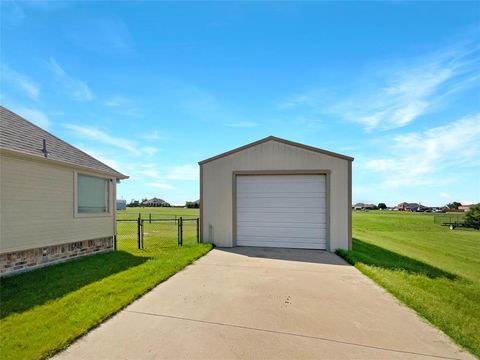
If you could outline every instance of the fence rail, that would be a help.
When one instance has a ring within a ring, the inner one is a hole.
[[[434,223],[437,224],[441,225],[450,224],[463,224],[465,220],[465,214],[437,214],[439,215],[434,215]]]
[[[200,241],[199,232],[199,217],[191,218],[178,217],[168,218],[152,218],[151,214],[148,218],[142,218],[140,214],[136,219],[116,219],[116,226],[115,249],[131,249],[136,247],[138,249],[159,249],[174,246],[182,246],[186,244],[198,243]]]
[[[480,231],[480,223],[473,221],[467,221],[465,214],[443,214],[441,215],[435,215],[434,219],[434,223],[444,226],[448,226],[452,230],[459,228],[472,228]]]

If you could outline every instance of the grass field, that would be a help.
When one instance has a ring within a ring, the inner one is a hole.
[[[155,286],[210,250],[211,244],[197,244],[193,226],[185,229],[184,247],[177,247],[177,230],[175,222],[162,224],[158,233],[151,232],[146,235],[147,245],[144,250],[136,250],[136,241],[125,238],[118,243],[118,251],[92,256],[0,280],[1,301],[0,316],[0,356],[2,360],[13,359],[38,359],[47,357],[63,348]],[[186,209],[167,209],[169,215],[198,215],[198,210],[191,211]],[[154,209],[159,216],[166,215],[163,209]]]
[[[353,212],[353,251],[339,251],[338,253],[420,315],[449,335],[453,340],[480,358],[480,231],[475,230],[459,229],[452,231],[445,227],[434,224],[432,214],[372,211],[370,212]]]

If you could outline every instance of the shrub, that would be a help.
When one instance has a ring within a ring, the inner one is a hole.
[[[474,205],[470,208],[466,214],[465,219],[465,224],[466,224],[477,229],[480,229],[480,203],[479,203],[475,205]]]

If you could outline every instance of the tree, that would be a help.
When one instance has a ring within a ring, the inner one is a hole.
[[[140,205],[139,201],[134,199],[132,199],[130,203],[126,206],[131,207],[139,207]]]
[[[195,201],[187,201],[185,207],[190,208],[199,208],[199,200]]]
[[[458,207],[462,205],[461,203],[457,202],[454,202],[447,204],[447,207],[450,209],[454,210],[458,210]]]
[[[470,208],[466,214],[465,219],[465,224],[472,227],[477,229],[480,230],[480,203],[479,203],[470,207]]]
[[[379,203],[377,207],[379,209],[383,210],[387,208],[386,204],[384,203]]]

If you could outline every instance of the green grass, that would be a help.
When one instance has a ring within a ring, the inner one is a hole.
[[[458,229],[453,231],[433,223],[433,214],[425,214],[372,211],[367,213],[353,212],[353,251],[338,251],[337,253],[422,316],[447,334],[456,342],[480,358],[480,232],[475,230]]]
[[[125,238],[118,242],[119,251],[92,256],[3,279],[0,284],[1,304],[0,319],[0,355],[2,360],[13,359],[38,359],[47,357],[59,351],[133,301],[210,250],[211,244],[197,244],[193,227],[186,228],[184,246],[180,248],[177,245],[175,223],[162,224],[161,233],[149,233],[145,238],[149,245],[143,250],[137,250],[135,246],[136,242]],[[161,210],[156,210],[160,215],[164,215]]]

